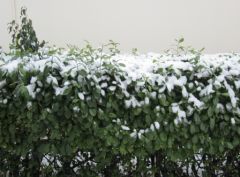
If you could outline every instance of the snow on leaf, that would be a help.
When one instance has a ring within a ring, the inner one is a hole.
[[[130,128],[124,125],[121,125],[122,130],[129,131],[130,129]]]
[[[36,92],[34,91],[36,87],[36,85],[34,84],[30,84],[25,87],[27,88],[29,95],[33,98],[37,97],[36,96]]]
[[[156,129],[160,129],[160,125],[159,122],[154,122],[154,124],[156,128]]]
[[[116,90],[116,86],[110,86],[109,89],[111,91],[115,91]]]
[[[236,124],[236,122],[234,118],[231,118],[231,124],[234,125]]]
[[[0,89],[1,89],[7,84],[6,80],[2,80],[4,81],[0,81]]]
[[[237,102],[238,98],[235,97],[235,93],[234,92],[230,85],[229,85],[226,81],[225,79],[224,84],[228,92],[231,102],[233,107],[236,107]]]
[[[78,93],[78,97],[82,100],[84,100],[84,94],[82,93]]]
[[[199,100],[192,94],[190,94],[188,101],[189,103],[193,103],[195,107],[196,106],[198,108],[200,108],[205,104]]]

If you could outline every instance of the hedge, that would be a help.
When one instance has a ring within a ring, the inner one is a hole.
[[[127,176],[162,176],[166,177],[181,176],[238,176],[240,172],[240,111],[239,107],[240,69],[240,55],[235,53],[229,54],[204,55],[198,54],[158,54],[150,53],[145,55],[133,54],[121,54],[113,47],[110,52],[104,52],[102,48],[94,49],[88,44],[87,47],[80,49],[73,47],[62,49],[46,47],[41,49],[39,54],[30,53],[20,57],[15,53],[1,53],[0,82],[0,173],[12,176]]]

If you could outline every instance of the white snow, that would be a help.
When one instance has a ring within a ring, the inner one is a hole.
[[[234,125],[236,124],[236,122],[234,118],[231,118],[231,124]]]
[[[127,108],[133,107],[134,108],[138,106],[138,107],[142,105],[140,103],[134,96],[130,96],[132,97],[128,100],[125,100],[125,104]],[[147,101],[148,103],[148,98]]]
[[[213,89],[213,85],[211,84],[208,85],[203,89],[200,91],[200,96],[206,96],[211,94],[215,92]]]
[[[156,129],[160,129],[160,125],[159,122],[154,122],[154,124],[156,128]]]
[[[185,86],[183,86],[182,89],[182,96],[184,97],[188,97],[188,95],[189,95]]]
[[[235,97],[235,94],[233,90],[229,84],[225,81],[224,80],[224,84],[228,92],[231,102],[233,107],[236,107],[237,102],[238,98]]]
[[[18,59],[12,60],[0,66],[2,70],[5,70],[11,73],[12,72],[16,70],[17,69],[19,64],[20,64],[22,60],[19,58]]]
[[[191,93],[188,101],[189,103],[193,103],[195,107],[196,106],[198,108],[202,107],[204,104],[204,103],[199,100],[192,94]]]
[[[50,84],[58,85],[58,82],[56,78],[51,75],[50,74],[47,78],[47,83]]]
[[[36,92],[34,91],[36,87],[36,85],[34,84],[30,84],[25,87],[27,88],[29,95],[33,98],[37,97],[36,96]]]
[[[62,95],[67,88],[67,86],[61,87],[54,86],[56,87],[54,87],[55,91],[55,95],[57,95],[55,96]]]
[[[3,102],[3,104],[7,104],[8,100],[6,99],[4,99]]]
[[[27,108],[30,109],[31,109],[32,105],[32,102],[28,101],[27,104]]]
[[[105,88],[109,85],[105,82],[101,84],[101,88]]]
[[[240,80],[234,82],[237,89],[239,89],[240,87]]]
[[[80,108],[76,106],[74,107],[73,108],[74,113],[75,112],[79,112],[80,110]]]
[[[149,98],[147,97],[146,96],[144,101],[147,106],[150,102]]]
[[[136,55],[122,54],[116,55],[107,60],[103,60],[97,57],[92,61],[87,57],[78,58],[71,54],[70,56],[68,50],[64,50],[54,56],[45,55],[40,59],[38,55],[26,56],[20,59],[10,55],[2,55],[1,59],[5,63],[0,66],[0,70],[9,74],[15,71],[19,71],[19,65],[23,66],[22,70],[31,71],[44,72],[47,68],[51,71],[55,69],[59,71],[59,76],[53,72],[47,72],[46,81],[55,91],[55,95],[61,95],[71,86],[81,85],[83,83],[88,82],[99,91],[102,97],[99,101],[100,103],[109,91],[113,92],[118,91],[123,93],[123,100],[125,107],[130,109],[147,105],[151,105],[151,101],[158,101],[163,94],[165,96],[177,93],[175,103],[171,106],[172,110],[176,115],[175,124],[182,122],[188,116],[192,114],[194,110],[204,108],[205,97],[211,97],[219,93],[219,89],[225,90],[224,97],[229,97],[230,103],[223,105],[219,103],[216,107],[221,111],[225,111],[225,106],[228,111],[239,110],[239,98],[238,94],[240,87],[240,54],[225,54],[201,55],[198,61],[193,60],[194,55],[185,55],[181,56],[162,54],[149,53],[144,55]],[[37,76],[33,76],[26,87],[31,97],[35,98],[37,93],[44,94],[44,81],[40,81]],[[80,100],[91,99],[84,91],[78,91],[78,96]],[[103,64],[110,65],[120,72],[110,75],[111,70]],[[7,81],[3,79],[0,82],[0,91],[4,91]],[[160,114],[163,108],[156,105],[156,112]],[[142,135],[139,129],[135,131],[138,136]],[[182,105],[183,99],[188,105]],[[144,96],[137,96],[138,93]],[[154,126],[148,128],[152,130]],[[100,56],[96,54],[93,56]],[[62,77],[64,79],[62,84]]]
[[[101,95],[104,96],[107,94],[105,92],[102,88],[101,90]]]
[[[129,131],[130,129],[130,128],[124,125],[121,125],[122,130]]]
[[[0,82],[0,89],[1,89],[7,84],[6,79],[1,81]]]
[[[110,86],[109,89],[111,91],[115,91],[116,90],[116,86]]]
[[[30,83],[33,84],[37,81],[37,77],[31,77]]]
[[[84,94],[82,93],[78,93],[78,97],[82,100],[84,100]]]
[[[134,128],[134,130],[131,134],[130,132],[130,137],[135,138],[137,138],[137,132]]]
[[[176,113],[177,115],[177,116],[174,121],[174,122],[176,125],[182,122],[186,117],[186,112],[180,109],[179,105],[176,103],[172,103],[172,109],[173,113]]]

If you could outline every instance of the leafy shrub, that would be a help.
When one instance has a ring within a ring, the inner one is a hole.
[[[177,40],[176,48],[169,50],[164,54],[155,54],[139,55],[137,49],[133,49],[133,55],[121,55],[116,43],[112,41],[100,48],[95,49],[89,43],[83,48],[72,46],[65,50],[54,47],[43,47],[44,43],[39,42],[33,29],[31,20],[26,17],[26,9],[22,9],[21,16],[22,25],[20,29],[13,21],[9,29],[12,34],[12,43],[11,48],[15,51],[8,54],[0,51],[0,176],[59,176],[99,176],[108,177],[121,176],[131,177],[148,176],[157,177],[240,176],[240,111],[239,107],[240,69],[240,54],[201,55],[201,51],[183,45],[184,38]]]
[[[41,48],[45,45],[45,41],[39,42],[38,37],[37,39],[36,33],[32,25],[32,20],[28,18],[27,13],[26,15],[27,9],[23,7],[22,9],[21,7],[21,17],[20,15],[21,24],[20,26],[19,26],[14,19],[10,24],[9,22],[9,32],[11,35],[12,39],[12,43],[10,47],[15,50],[17,54],[22,55],[29,53],[37,53],[39,49],[40,48]]]
[[[157,176],[237,176],[239,172],[239,142],[240,134],[239,103],[240,73],[239,68],[240,54],[199,55],[199,53],[184,55],[167,54],[129,55],[121,55],[116,48],[116,44],[111,42],[108,46],[111,52],[104,52],[103,48],[95,49],[88,44],[85,48],[70,47],[66,50],[54,48],[44,48],[39,50],[41,56],[32,54],[19,59],[12,55],[4,55],[3,58],[10,58],[10,60],[0,67],[0,145],[1,159],[0,172],[16,176]]]

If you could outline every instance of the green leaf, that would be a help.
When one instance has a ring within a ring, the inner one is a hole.
[[[184,42],[184,38],[181,38],[177,41],[180,43]]]
[[[194,113],[194,120],[197,125],[199,125],[201,122],[201,120],[198,114],[199,113]]]
[[[121,145],[119,149],[120,153],[124,155],[128,152],[127,151],[125,147],[126,146]]]
[[[192,138],[192,140],[193,144],[197,144],[198,142],[198,136],[196,135],[195,134]]]
[[[233,149],[233,146],[231,142],[227,142],[227,148],[232,149]]]
[[[114,113],[109,113],[109,117],[112,118],[116,118],[118,116]]]
[[[196,130],[195,125],[191,124],[190,127],[190,133],[193,134],[197,131]]]
[[[30,97],[29,94],[29,93],[26,87],[22,85],[19,89],[19,92],[21,96],[27,99]]]
[[[90,109],[89,112],[91,116],[96,116],[97,112],[96,109]]]
[[[50,149],[50,145],[48,144],[42,144],[38,147],[38,151],[43,154],[48,153]]]
[[[215,126],[215,119],[214,118],[210,118],[210,129],[213,130]]]
[[[212,116],[214,112],[213,108],[211,106],[209,107],[207,112],[209,117],[213,117]]]
[[[159,99],[160,105],[167,106],[169,106],[170,103],[168,102],[165,95],[161,95],[161,97]]]
[[[160,140],[164,142],[168,141],[167,140],[167,135],[163,132],[161,132],[160,135]]]
[[[206,125],[203,123],[201,123],[200,126],[200,130],[204,132],[205,132],[209,131],[206,129],[208,129]]]

